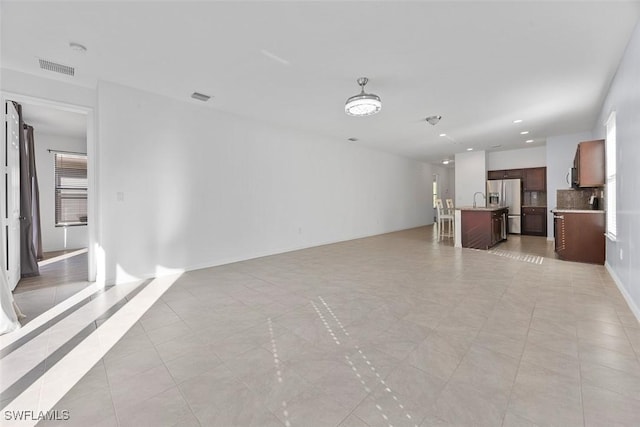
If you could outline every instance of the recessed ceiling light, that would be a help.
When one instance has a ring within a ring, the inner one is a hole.
[[[444,160],[441,162],[445,165],[449,164],[449,160]]]
[[[74,42],[70,42],[69,45],[70,48],[75,51],[83,53],[87,51],[87,48],[83,45],[79,43]]]
[[[442,133],[438,135],[441,137],[445,137],[446,135],[446,133]]]
[[[529,133],[529,131],[524,131],[520,132],[521,135],[525,135]]]
[[[524,121],[521,119],[516,119],[518,120],[514,120],[513,123],[516,124],[521,123]]]
[[[525,142],[527,143],[531,143],[535,141],[532,139],[527,140]]]
[[[473,148],[467,148],[466,151],[473,151]]]

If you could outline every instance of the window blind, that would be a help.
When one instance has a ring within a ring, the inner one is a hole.
[[[58,226],[87,224],[87,156],[79,154],[55,153],[55,225]]]

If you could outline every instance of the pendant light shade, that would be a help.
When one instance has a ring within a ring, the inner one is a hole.
[[[432,115],[434,116],[430,116],[425,119],[428,123],[435,126],[440,120],[442,117],[439,115]]]
[[[381,98],[374,94],[366,94],[363,87],[368,83],[368,78],[362,77],[357,80],[357,82],[361,87],[361,93],[348,98],[345,105],[345,113],[352,116],[366,116],[378,113],[381,109]]]

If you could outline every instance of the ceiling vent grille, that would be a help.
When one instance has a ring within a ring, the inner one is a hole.
[[[72,76],[76,73],[74,68],[70,66],[60,64],[50,61],[42,59],[39,59],[39,64],[41,69],[42,69]]]
[[[195,93],[192,93],[191,97],[197,100],[203,101],[204,102],[208,101],[211,97],[207,95],[197,92],[193,92]]]

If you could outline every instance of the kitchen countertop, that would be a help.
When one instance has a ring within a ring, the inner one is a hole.
[[[553,211],[551,212],[558,213],[603,213],[606,211],[602,210],[595,210],[569,209],[562,209],[556,208],[551,210]]]
[[[475,208],[471,206],[461,206],[463,207],[458,207],[454,208],[457,210],[466,211],[496,211],[500,210],[507,209],[507,207],[495,206],[484,207],[480,206]]]

